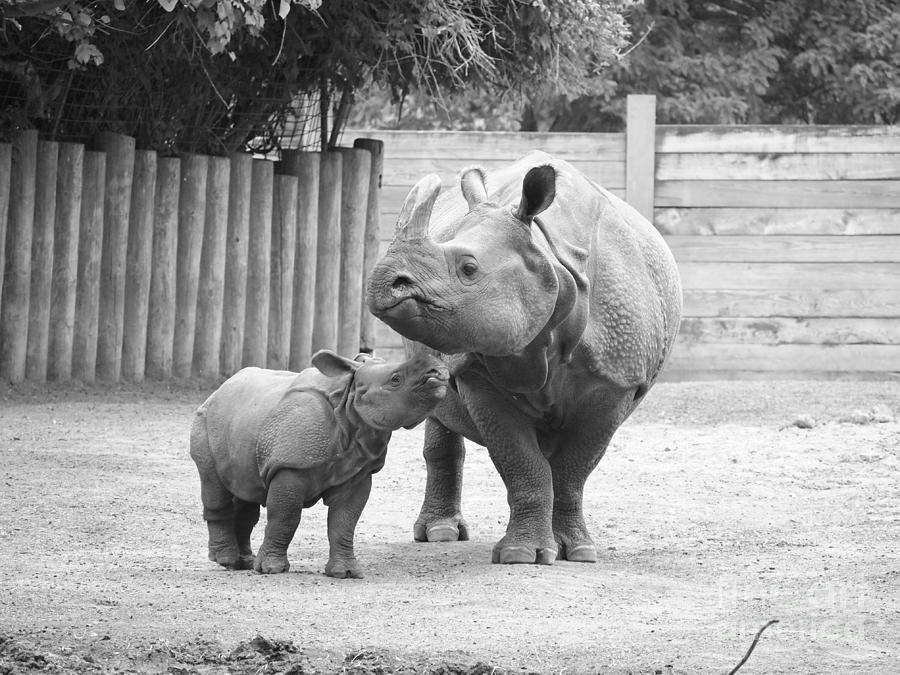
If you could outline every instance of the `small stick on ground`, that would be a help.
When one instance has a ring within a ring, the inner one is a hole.
[[[736,665],[734,669],[729,672],[728,675],[733,675],[746,663],[758,642],[764,630],[771,625],[779,622],[780,621],[772,619],[760,628],[755,637],[748,650],[740,662]]]

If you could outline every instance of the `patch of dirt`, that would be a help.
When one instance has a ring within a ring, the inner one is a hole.
[[[447,544],[415,544],[410,534],[425,486],[421,428],[396,433],[357,531],[357,552],[367,574],[364,580],[335,580],[322,575],[328,547],[322,505],[306,511],[290,551],[291,573],[272,576],[225,571],[206,560],[206,531],[199,504],[199,481],[186,444],[192,412],[214,387],[192,382],[133,386],[18,386],[0,394],[0,673],[467,673],[725,673],[738,663],[761,626],[775,618],[740,673],[897,672],[900,625],[900,382],[673,383],[657,385],[616,437],[587,485],[584,506],[601,558],[594,566],[560,561],[549,567],[491,565],[490,547],[503,534],[507,518],[505,491],[483,448],[469,444],[463,506],[473,540]],[[253,538],[257,547],[262,537],[263,519]]]

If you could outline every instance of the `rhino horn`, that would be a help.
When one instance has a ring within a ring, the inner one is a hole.
[[[410,191],[404,202],[399,215],[395,235],[399,238],[409,239],[426,238],[428,225],[432,210],[441,188],[441,179],[435,174],[428,174],[417,182]]]
[[[461,190],[470,210],[474,209],[477,205],[487,201],[486,175],[483,169],[479,167],[470,167],[462,170],[460,174],[460,184]]]

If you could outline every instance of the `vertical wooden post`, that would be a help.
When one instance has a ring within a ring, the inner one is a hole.
[[[197,320],[194,353],[193,372],[195,376],[206,378],[216,377],[219,373],[224,291],[226,245],[228,217],[230,170],[230,159],[223,157],[209,157],[205,222],[200,267],[200,276],[197,303]]]
[[[62,143],[59,147],[56,217],[53,270],[50,307],[50,321],[48,378],[58,381],[67,381],[71,378],[76,300],[78,253],[84,162],[84,145],[72,143]]]
[[[26,353],[26,378],[41,382],[46,381],[49,339],[50,303],[53,263],[53,256],[59,147],[57,142],[39,140],[37,150],[35,196],[35,207],[31,253],[31,278],[28,317],[28,337]]]
[[[384,142],[376,139],[362,138],[354,140],[354,147],[361,148],[369,151],[371,155],[371,164],[365,226],[361,309],[360,316],[360,351],[375,352],[375,319],[366,305],[366,291],[369,274],[377,262],[379,255],[381,217],[380,202],[384,156]]]
[[[652,95],[627,95],[626,129],[626,201],[652,223],[653,219],[655,171],[655,110],[656,98]]]
[[[199,155],[190,155],[182,158],[181,187],[179,199],[176,289],[176,313],[173,352],[173,376],[185,378],[191,376],[195,335],[197,301],[201,252],[206,211],[206,199],[208,168],[208,157]]]
[[[231,158],[228,207],[225,273],[220,364],[220,373],[228,377],[240,369],[242,361],[246,304],[248,249],[248,240],[250,217],[252,156],[246,154],[232,154]]]
[[[177,158],[158,158],[151,259],[151,272],[148,313],[148,329],[145,368],[146,376],[155,379],[166,379],[172,376],[172,367],[176,308],[177,251],[178,241],[178,219],[181,178],[181,160]]]
[[[289,367],[291,319],[297,230],[297,177],[290,175],[276,175],[274,185],[273,213],[271,243],[270,293],[267,362],[267,368],[285,370]]]
[[[134,382],[142,382],[145,374],[153,237],[156,189],[157,155],[155,151],[140,150],[135,153],[134,169],[126,259],[125,300],[121,373],[124,379]]]
[[[299,371],[310,366],[314,319],[317,254],[319,175],[321,158],[320,153],[289,151],[282,154],[288,172],[297,176],[297,231],[294,267],[295,271],[292,304],[292,324],[289,369]]]
[[[2,298],[2,292],[5,269],[5,247],[9,207],[12,164],[12,146],[8,143],[0,143],[0,298]]]
[[[8,220],[6,238],[6,266],[0,306],[0,379],[15,383],[24,380],[25,370],[31,271],[31,253],[35,206],[36,168],[38,137],[36,130],[19,131],[13,136]]]
[[[268,326],[270,275],[271,234],[273,206],[274,165],[271,161],[254,159],[252,169],[251,218],[249,237],[246,303],[243,357],[243,365],[264,367],[266,363],[268,340]]]
[[[342,176],[342,156],[340,152],[324,152],[321,156],[319,193],[316,284],[312,348],[313,352],[323,349],[337,350],[338,315],[340,278],[340,246],[341,242],[340,223]]]
[[[341,216],[341,247],[338,352],[351,357],[358,353],[360,345],[360,323],[361,317],[365,234],[371,164],[371,154],[366,150],[358,148],[341,148],[342,161]]]
[[[124,322],[126,257],[135,150],[135,138],[107,132],[100,135],[99,146],[107,155],[103,247],[101,267],[101,279],[97,366],[97,378],[109,381],[119,381],[121,374],[121,360]]]
[[[87,382],[93,382],[95,378],[97,352],[101,262],[103,237],[106,164],[106,154],[101,152],[85,152],[79,236],[78,265],[72,363],[72,377]]]

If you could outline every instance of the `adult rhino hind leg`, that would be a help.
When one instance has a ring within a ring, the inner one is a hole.
[[[251,534],[260,517],[260,505],[255,503],[245,501],[235,497],[233,502],[234,508],[234,529],[239,553],[239,557],[236,569],[252,570],[255,559],[251,546]]]
[[[586,480],[602,458],[614,433],[634,408],[634,391],[629,391],[611,398],[607,394],[595,405],[586,405],[579,416],[570,424],[550,459],[554,493],[553,510],[553,533],[558,546],[558,559],[576,562],[597,562],[596,547],[585,522],[583,511],[583,496]]]
[[[465,448],[462,436],[446,427],[435,418],[427,418],[423,454],[426,462],[427,474],[425,495],[419,515],[414,525],[414,540],[424,542],[464,541],[469,539],[468,528],[461,512],[461,493]]]
[[[190,439],[190,454],[198,469],[201,485],[201,499],[203,506],[203,516],[208,528],[208,559],[228,569],[238,569],[240,558],[234,523],[233,497],[221,481],[217,472],[208,440],[205,417],[198,413],[192,425]]]

